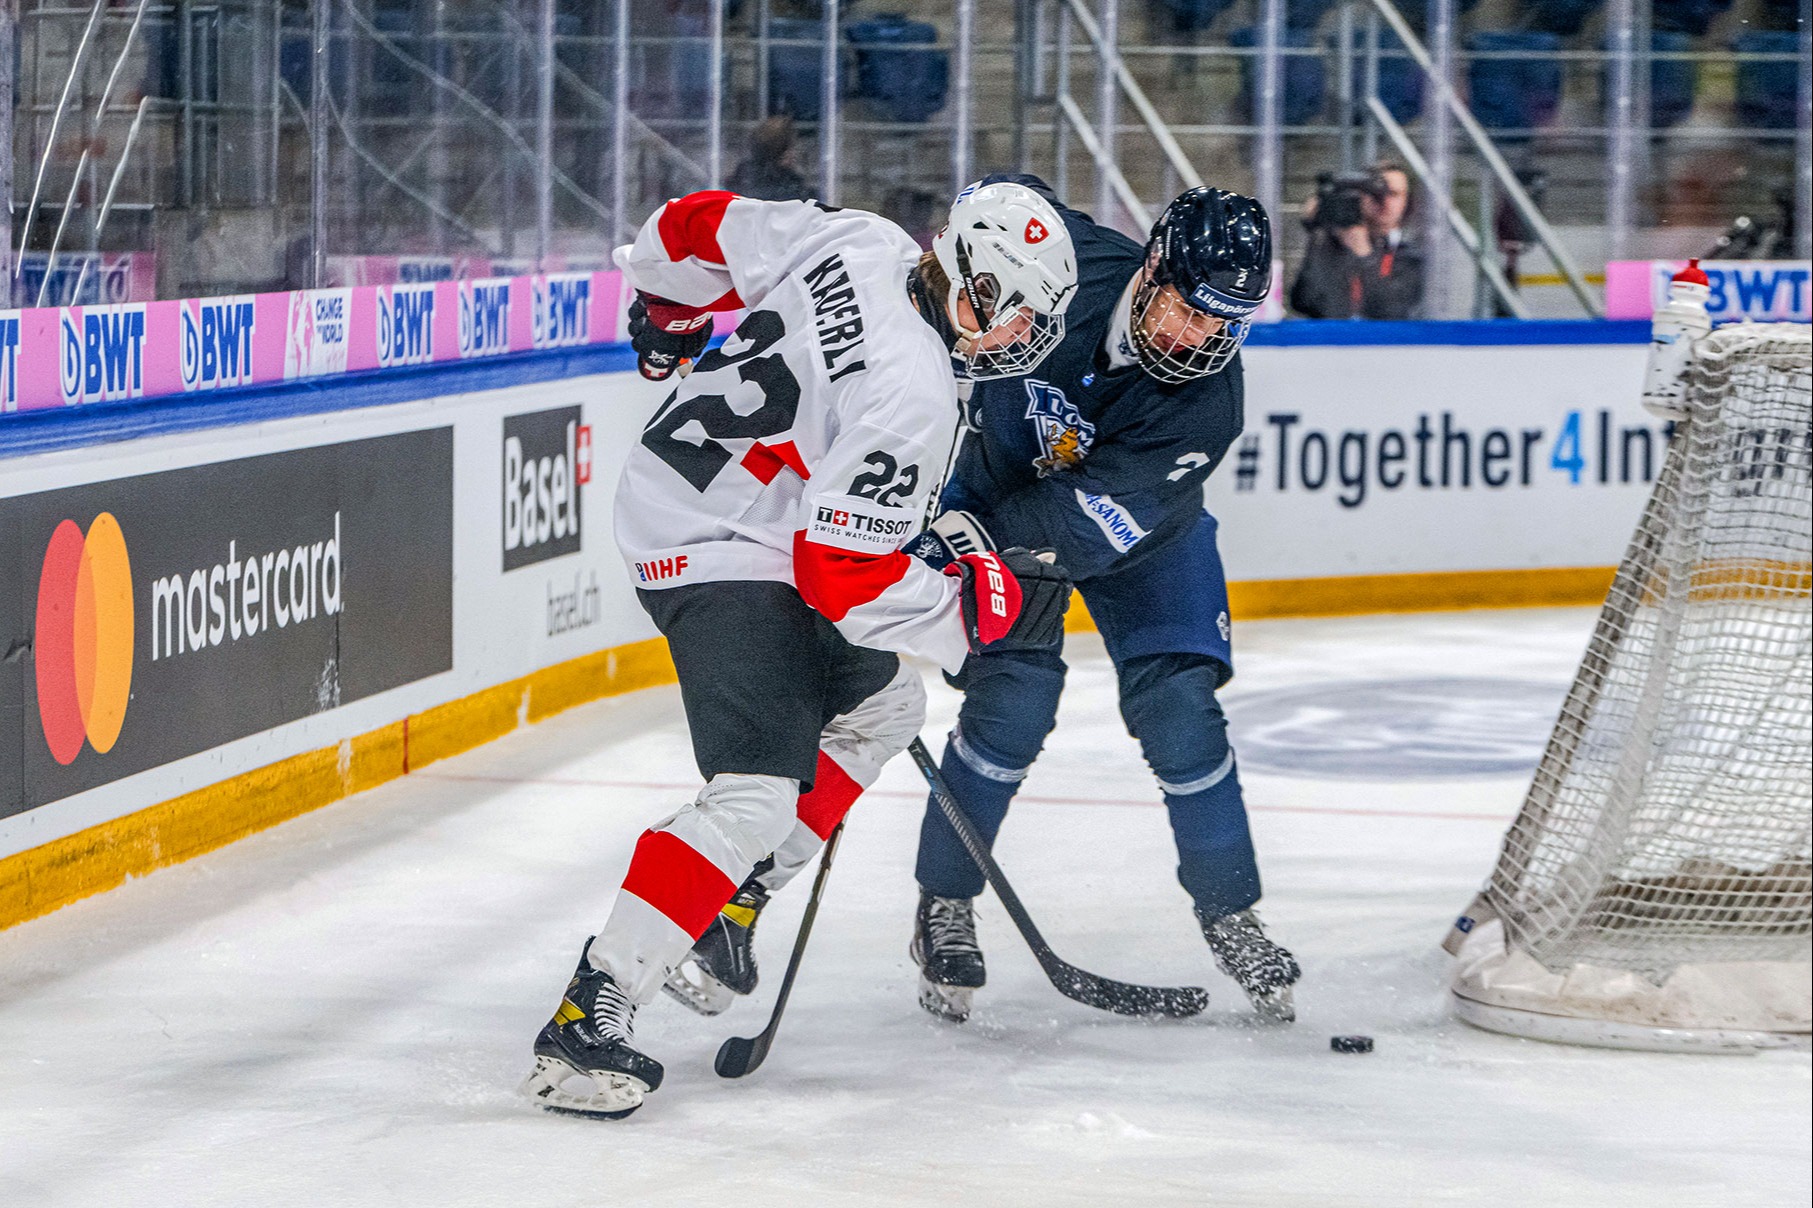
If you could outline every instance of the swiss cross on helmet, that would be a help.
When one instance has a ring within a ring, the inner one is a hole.
[[[1263,207],[1251,197],[1200,186],[1181,195],[1169,205],[1153,227],[1147,250],[1145,278],[1135,297],[1131,325],[1132,340],[1142,368],[1161,381],[1182,382],[1217,373],[1230,362],[1249,332],[1251,317],[1268,295],[1271,281],[1272,247],[1269,221]]]
[[[1076,291],[1076,259],[1071,237],[1054,207],[1031,188],[1008,181],[966,187],[953,202],[948,222],[933,240],[933,251],[950,284],[944,304],[957,331],[959,348],[974,378],[1012,377],[1032,371],[1061,342],[1064,332],[1063,315]],[[970,330],[956,323],[958,298],[966,300],[978,326]]]

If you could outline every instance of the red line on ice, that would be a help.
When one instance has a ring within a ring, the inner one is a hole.
[[[553,786],[651,790],[665,792],[695,792],[698,784],[553,777],[517,777],[423,771],[415,776],[448,781],[516,785],[536,784]],[[1486,822],[1502,826],[1512,821],[1510,815],[1427,811],[1306,806],[1261,805],[1248,803],[1247,809],[1254,812],[1363,817],[1391,817],[1417,819]],[[1083,798],[1020,794],[1014,800],[1038,804],[1131,807],[1155,807],[1163,805],[1159,799],[1143,800],[1097,797]],[[909,799],[924,796],[921,792],[873,788],[863,795]]]

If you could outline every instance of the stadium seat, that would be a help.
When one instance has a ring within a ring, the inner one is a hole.
[[[1791,59],[1771,61],[1739,61],[1737,71],[1735,113],[1737,124],[1751,128],[1788,129],[1796,126],[1797,63]],[[1749,30],[1732,39],[1731,49],[1739,55],[1770,54],[1799,56],[1799,36],[1796,32],[1779,30]]]
[[[1652,28],[1659,31],[1684,33],[1697,37],[1704,36],[1715,19],[1730,9],[1735,0],[1653,0]]]
[[[1556,56],[1561,40],[1557,34],[1531,31],[1479,31],[1466,37],[1466,50],[1476,53],[1520,52],[1530,57],[1513,59],[1471,58],[1467,70],[1472,111],[1483,127],[1493,131],[1524,130],[1545,127],[1554,120],[1559,106],[1562,86],[1562,65]]]
[[[1401,124],[1413,121],[1421,114],[1424,102],[1425,78],[1421,69],[1404,51],[1403,43],[1390,28],[1381,26],[1379,33],[1378,91],[1381,100],[1392,117]],[[1367,38],[1364,28],[1356,28],[1354,35],[1353,91],[1357,103],[1363,103],[1366,69]],[[1337,33],[1329,41],[1331,55],[1338,51],[1339,38]]]
[[[1233,5],[1234,0],[1152,0],[1153,7],[1168,19],[1173,31],[1182,34],[1199,32],[1208,28],[1226,11]]]
[[[1320,56],[1288,55],[1283,60],[1283,124],[1293,126],[1308,124],[1321,115],[1326,91],[1326,67]],[[1241,89],[1235,105],[1250,112],[1254,102],[1257,59],[1252,56],[1241,56]],[[1311,48],[1318,45],[1311,30],[1285,29],[1281,45],[1291,48]],[[1259,46],[1258,29],[1248,27],[1233,31],[1228,40],[1232,47],[1247,49]]]
[[[855,48],[856,84],[854,94],[875,101],[885,121],[922,123],[944,106],[949,82],[949,57],[946,51],[930,49],[937,41],[937,29],[930,23],[912,20],[899,13],[883,13],[845,26],[844,34]],[[928,49],[903,49],[924,46]]]
[[[1519,20],[1519,27],[1525,31],[1555,34],[1564,37],[1572,37],[1578,35],[1592,16],[1602,7],[1603,0],[1525,0]]]
[[[1688,60],[1660,58],[1651,60],[1651,129],[1667,129],[1679,124],[1691,111],[1695,99],[1697,64]],[[1692,37],[1682,33],[1658,31],[1652,34],[1652,50],[1659,55],[1691,51]],[[1608,62],[1601,69],[1601,87],[1609,123],[1611,99],[1610,66]],[[1602,41],[1602,49],[1610,44]]]
[[[772,45],[769,50],[768,84],[770,114],[788,114],[801,121],[818,121],[822,107],[822,67],[824,24],[822,20],[791,18],[771,18],[766,25],[769,39],[811,44],[807,45]]]

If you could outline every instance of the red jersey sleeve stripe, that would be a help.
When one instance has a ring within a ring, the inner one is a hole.
[[[796,532],[794,546],[795,586],[806,603],[834,623],[842,620],[854,608],[873,601],[905,576],[910,564],[910,556],[898,551],[877,555],[852,553],[810,541],[802,530]]]
[[[728,205],[738,195],[724,190],[707,190],[693,193],[666,203],[657,219],[657,229],[666,253],[676,263],[692,256],[721,266],[727,263],[718,241],[718,232]]]
[[[696,940],[738,888],[718,867],[676,835],[666,831],[647,831],[639,838],[622,888],[649,904]]]
[[[817,758],[814,783],[810,791],[799,797],[796,810],[798,819],[822,840],[827,839],[863,791],[861,786],[833,760],[821,750]]]

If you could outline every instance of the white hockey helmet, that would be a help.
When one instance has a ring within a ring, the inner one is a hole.
[[[969,185],[954,199],[947,223],[933,239],[933,250],[950,283],[947,312],[959,338],[958,349],[968,361],[970,375],[980,379],[1018,376],[1035,369],[1064,338],[1063,317],[1077,286],[1076,254],[1070,235],[1054,207],[1034,190],[1011,182]],[[981,329],[968,330],[958,323],[957,298],[966,298]]]

